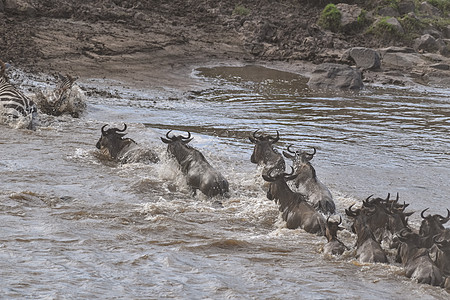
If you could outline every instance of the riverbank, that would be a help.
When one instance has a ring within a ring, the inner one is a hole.
[[[347,36],[322,29],[316,23],[324,5],[314,5],[306,1],[287,1],[278,5],[265,1],[258,4],[251,2],[221,2],[209,1],[201,2],[192,0],[164,3],[153,1],[143,4],[138,1],[103,1],[96,3],[81,1],[76,7],[68,1],[34,4],[30,1],[9,1],[0,9],[3,13],[1,32],[4,42],[1,48],[2,58],[13,66],[34,72],[71,74],[83,78],[107,78],[145,86],[190,89],[196,85],[188,75],[195,66],[224,62],[235,64],[255,63],[274,67],[308,76],[319,63],[329,62],[349,64],[361,70],[365,83],[390,84],[404,86],[417,84],[447,86],[450,81],[450,58],[437,53],[417,52],[399,42],[378,40],[372,36],[357,34]],[[360,66],[345,55],[348,50],[360,46],[368,47],[380,54],[380,67],[368,69]]]

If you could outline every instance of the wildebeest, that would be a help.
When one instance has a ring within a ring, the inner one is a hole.
[[[118,161],[122,163],[133,163],[138,162],[151,163],[155,163],[159,161],[159,158],[155,152],[150,149],[139,146],[135,141],[130,138],[124,138],[127,126],[125,123],[123,129],[114,128],[104,129],[109,125],[104,125],[101,129],[101,135],[96,145],[97,148],[104,154],[114,161]]]
[[[371,228],[368,224],[370,219],[373,215],[375,211],[370,211],[362,209],[356,210],[352,210],[352,205],[347,209],[345,210],[346,214],[351,217],[354,218],[354,222],[352,226],[352,229],[357,236],[356,248],[357,246],[356,255],[360,262],[367,263],[373,263],[377,262],[386,263],[388,262],[386,255],[381,246],[379,242],[376,238]]]
[[[443,276],[450,277],[450,240],[443,239],[443,237],[435,236],[434,239],[434,243],[430,250],[430,256],[436,265],[441,271]]]
[[[282,218],[286,223],[287,228],[292,229],[300,227],[310,233],[314,233],[322,235],[325,234],[325,218],[312,207],[306,200],[306,196],[300,193],[296,193],[291,190],[285,181],[294,180],[298,174],[293,174],[293,168],[291,174],[283,173],[278,173],[272,175],[274,169],[270,169],[267,174],[262,174],[263,179],[268,182],[270,182],[269,189],[267,193],[268,200],[274,200],[279,206],[279,210],[282,214]]]
[[[355,217],[362,212],[365,218],[365,222],[374,235],[376,240],[379,242],[383,240],[389,244],[391,248],[396,248],[395,239],[395,233],[408,226],[407,221],[407,217],[413,213],[407,213],[403,211],[407,206],[407,204],[398,204],[398,194],[396,200],[390,200],[390,195],[389,193],[386,199],[378,198],[372,198],[372,195],[363,201],[361,208],[358,210],[352,211],[352,205],[346,212],[348,216]]]
[[[306,195],[309,201],[313,204],[315,208],[324,213],[329,214],[334,214],[336,209],[335,204],[332,198],[332,195],[328,188],[317,178],[316,172],[310,161],[314,156],[316,152],[315,147],[313,153],[308,153],[304,151],[292,151],[289,144],[287,148],[288,152],[283,151],[283,155],[287,158],[293,160],[295,172],[298,175],[295,181],[295,186],[297,187],[298,191]]]
[[[348,249],[337,237],[337,232],[344,229],[344,228],[339,226],[342,222],[342,218],[340,217],[339,221],[332,221],[328,216],[326,223],[326,231],[325,235],[328,241],[324,246],[323,249],[324,254],[333,255],[341,255],[344,251]]]
[[[257,135],[258,129],[248,138],[254,144],[255,144],[253,152],[251,156],[251,162],[260,165],[264,167],[263,174],[267,174],[269,169],[273,169],[277,172],[282,173],[285,171],[285,162],[282,155],[278,151],[273,148],[273,144],[279,141],[280,136],[278,130],[276,138],[269,135],[262,135],[264,134]]]
[[[430,215],[425,216],[425,212],[430,208],[427,208],[421,212],[422,222],[419,230],[419,234],[421,237],[421,246],[425,248],[430,248],[433,244],[434,237],[437,235],[445,235],[450,237],[450,231],[445,229],[446,228],[442,225],[446,223],[450,220],[450,210],[447,208],[447,217],[444,217],[438,214]]]
[[[168,144],[167,149],[170,154],[176,159],[183,173],[186,177],[187,183],[192,189],[194,195],[197,189],[209,197],[220,195],[227,196],[229,192],[229,182],[223,177],[221,173],[216,170],[211,166],[202,153],[188,144],[192,140],[190,131],[187,137],[171,135],[169,135],[172,130],[166,133],[166,137],[161,137],[161,139],[164,143]]]
[[[410,229],[406,228],[398,233],[398,238],[401,242],[398,248],[396,259],[397,261],[402,263],[405,269],[405,273],[407,277],[414,279],[421,283],[429,284],[435,286],[443,285],[444,279],[441,271],[431,259],[428,249],[419,247],[420,241],[420,237],[417,233],[413,233]]]

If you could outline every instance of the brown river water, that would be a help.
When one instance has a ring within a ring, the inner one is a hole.
[[[395,251],[389,252],[390,264],[358,264],[353,257],[354,235],[346,229],[339,235],[351,249],[341,257],[326,257],[319,251],[327,239],[297,230],[286,229],[273,202],[267,200],[259,168],[249,161],[253,146],[247,138],[255,129],[274,134],[279,130],[281,137],[276,149],[284,150],[289,143],[306,150],[317,147],[317,153],[312,161],[318,176],[332,191],[338,212],[344,219],[344,226],[350,227],[343,209],[373,194],[379,197],[399,193],[401,200],[411,204],[407,210],[416,212],[409,220],[416,229],[420,221],[420,211],[429,206],[432,213],[445,214],[450,205],[450,90],[443,88],[397,88],[386,86],[367,86],[362,92],[335,94],[311,92],[306,86],[306,79],[296,74],[256,66],[193,69],[192,76],[208,88],[188,93],[163,88],[150,90],[131,87],[121,82],[92,78],[79,83],[88,96],[87,111],[81,118],[42,116],[37,131],[14,129],[0,124],[0,194],[0,299],[312,299],[448,299],[450,295],[441,288],[418,284],[405,277],[401,266],[393,261]],[[220,204],[201,195],[191,196],[182,175],[166,152],[160,138],[170,129],[183,134],[188,130],[194,135],[191,145],[202,151],[207,158],[230,182],[231,196]],[[109,124],[121,127],[124,122],[128,124],[128,137],[158,152],[162,162],[149,165],[137,163],[122,165],[104,160],[95,147],[102,125]],[[25,76],[24,86],[43,88],[49,85],[44,78]]]

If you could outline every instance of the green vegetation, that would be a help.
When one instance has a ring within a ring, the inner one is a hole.
[[[250,10],[244,6],[242,5],[236,5],[233,11],[233,15],[245,16],[249,14],[250,14]]]
[[[448,0],[427,0],[427,2],[439,9],[446,15],[449,15],[450,11],[450,1]]]
[[[359,26],[363,27],[369,24],[370,22],[370,21],[367,17],[367,11],[363,9],[357,19],[357,22]]]
[[[393,25],[387,22],[387,20],[391,17],[386,17],[376,22],[368,29],[367,33],[372,34],[373,34],[381,39],[388,40],[400,38],[402,37],[402,34],[399,32],[397,30]]]
[[[389,6],[395,9],[398,9],[399,4],[399,0],[387,0],[383,1],[386,3],[386,6]]]
[[[321,14],[318,22],[319,26],[324,27],[322,28],[327,29],[335,32],[339,30],[341,26],[341,13],[338,9],[334,4],[328,4],[324,9]]]

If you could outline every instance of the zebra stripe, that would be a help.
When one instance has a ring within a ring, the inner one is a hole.
[[[0,109],[0,115],[1,115],[7,118],[17,119],[21,117],[26,117],[32,115],[31,122],[33,118],[33,114],[37,112],[36,104],[22,93],[13,85],[9,82],[5,74],[5,65],[0,59]],[[29,127],[33,126],[29,123]]]
[[[62,80],[60,84],[55,91],[55,94],[57,99],[55,102],[55,107],[57,107],[61,106],[63,102],[67,99],[67,92],[70,91],[73,85],[76,80],[76,78],[74,78],[69,75],[66,77],[59,75],[60,79]]]

